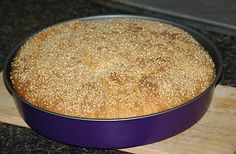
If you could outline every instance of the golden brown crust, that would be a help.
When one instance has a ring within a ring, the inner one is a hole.
[[[23,45],[12,63],[11,78],[14,87],[17,93],[32,104],[50,111],[66,115],[89,118],[120,118],[138,116],[154,113],[169,109],[184,103],[188,101],[202,92],[211,84],[215,77],[215,73],[214,64],[207,53],[189,34],[178,28],[163,23],[126,18],[128,19],[117,19],[98,21],[75,21],[62,24],[46,29],[32,37]]]

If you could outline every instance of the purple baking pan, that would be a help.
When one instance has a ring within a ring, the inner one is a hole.
[[[5,62],[3,73],[4,82],[6,87],[13,98],[21,116],[28,125],[34,130],[40,134],[54,140],[68,144],[82,147],[108,149],[113,149],[130,147],[148,144],[160,141],[175,135],[187,129],[200,120],[207,110],[210,104],[214,91],[215,87],[219,80],[222,72],[222,60],[218,50],[211,42],[197,32],[178,24],[169,21],[153,18],[137,16],[123,15],[109,15],[105,16],[98,16],[83,18],[79,20],[106,20],[112,18],[135,18],[158,21],[170,24],[181,28],[188,32],[208,51],[214,62],[216,67],[216,78],[212,84],[200,95],[188,102],[184,104],[163,112],[142,116],[129,118],[109,119],[89,119],[76,117],[72,117],[50,112],[32,105],[17,94],[13,88],[9,76],[11,68],[11,62],[20,47],[27,39],[21,43],[10,53]]]

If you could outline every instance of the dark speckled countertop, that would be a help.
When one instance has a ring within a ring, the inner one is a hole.
[[[108,7],[104,5],[100,2],[99,4],[91,0],[72,0],[68,1],[64,0],[47,0],[43,1],[23,0],[20,1],[16,0],[1,0],[0,3],[0,70],[2,70],[3,62],[6,56],[19,42],[32,33],[55,23],[67,20],[81,17],[106,14],[131,14],[131,13],[128,9]],[[0,123],[0,145],[1,153],[125,153],[117,150],[100,150],[80,148],[67,145],[53,141],[39,135],[30,129],[20,127],[2,123]],[[236,86],[236,37],[220,34],[220,33],[203,30],[199,26],[196,30],[202,33],[206,36],[218,47],[222,54],[224,69],[224,74],[221,83],[225,85]],[[132,7],[132,14],[158,16],[159,15],[152,14],[145,11],[135,10]]]

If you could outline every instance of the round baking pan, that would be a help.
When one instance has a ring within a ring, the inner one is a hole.
[[[9,55],[6,60],[4,65],[3,76],[5,85],[14,100],[18,110],[21,116],[30,127],[37,132],[51,139],[68,144],[82,147],[95,148],[113,149],[130,147],[148,144],[163,140],[179,133],[187,129],[200,120],[207,110],[211,101],[215,87],[219,80],[222,70],[222,60],[218,50],[209,40],[195,31],[181,25],[169,21],[153,18],[139,16],[121,15],[107,15],[105,16],[98,16],[76,19],[74,20],[105,20],[113,18],[136,18],[146,20],[161,21],[159,22],[167,23],[182,28],[195,38],[205,49],[213,59],[216,69],[216,77],[212,84],[202,93],[198,96],[187,102],[186,103],[171,109],[158,113],[137,117],[113,119],[93,119],[67,116],[51,112],[37,107],[28,102],[18,95],[12,86],[10,78],[11,63],[17,52],[27,39],[20,43]]]

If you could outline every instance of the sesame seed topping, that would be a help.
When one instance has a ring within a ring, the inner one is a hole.
[[[11,78],[14,87],[18,94],[31,103],[37,106],[53,112],[71,116],[91,118],[120,118],[144,115],[163,111],[177,106],[184,103],[197,96],[205,90],[211,84],[215,77],[215,71],[214,64],[211,58],[201,45],[190,35],[181,29],[170,25],[154,21],[127,18],[123,19],[117,19],[85,21],[72,21],[56,25],[45,29],[27,40],[21,47],[12,63]]]

